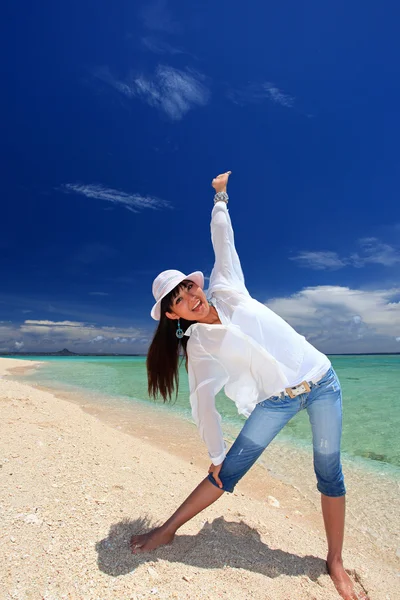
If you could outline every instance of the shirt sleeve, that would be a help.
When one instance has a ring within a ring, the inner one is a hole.
[[[224,370],[218,361],[205,351],[200,341],[192,335],[188,345],[188,369],[190,393],[190,400],[192,411],[192,415],[201,436],[207,447],[210,458],[214,465],[219,465],[225,460],[226,450],[221,427],[221,417],[215,406],[215,397],[222,387],[226,378]]]
[[[226,202],[220,201],[214,205],[212,212],[211,225],[211,236],[215,257],[215,263],[210,278],[210,289],[217,290],[235,289],[239,292],[248,295],[240,262],[235,246],[233,229]]]

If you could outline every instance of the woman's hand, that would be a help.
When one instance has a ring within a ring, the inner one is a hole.
[[[226,191],[227,186],[229,177],[231,173],[231,171],[229,171],[219,175],[215,178],[212,181],[212,186],[215,190],[217,192]]]
[[[219,487],[222,488],[223,485],[219,477],[219,474],[223,464],[222,462],[220,465],[216,466],[212,463],[208,469],[208,473],[213,475],[213,477]]]

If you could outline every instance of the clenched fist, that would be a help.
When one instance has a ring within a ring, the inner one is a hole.
[[[224,173],[219,175],[212,180],[212,186],[215,190],[217,192],[226,191],[227,186],[229,177],[232,171],[228,171]]]

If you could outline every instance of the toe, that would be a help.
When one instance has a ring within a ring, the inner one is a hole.
[[[130,546],[132,553],[137,553],[143,544],[143,542],[141,539],[142,536],[136,535],[137,536],[132,536],[130,542]]]

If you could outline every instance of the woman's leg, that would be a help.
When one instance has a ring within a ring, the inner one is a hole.
[[[355,592],[353,583],[344,569],[342,559],[345,519],[345,490],[340,457],[340,447],[342,428],[342,400],[340,384],[333,370],[321,383],[311,391],[306,405],[312,429],[313,437],[314,465],[317,481],[317,486],[321,494],[321,504],[328,546],[327,563],[328,571],[340,595],[347,600],[359,599]]]
[[[178,528],[216,501],[225,491],[215,486],[206,478],[201,482],[176,511],[162,526],[156,528],[145,534],[137,535],[132,535],[130,544],[132,553],[144,552],[156,549],[159,546],[171,543]]]
[[[211,476],[202,481],[178,509],[162,526],[155,529],[146,534],[131,536],[131,548],[133,553],[142,552],[152,550],[161,545],[171,543],[178,528],[214,502],[226,491],[232,492],[236,484],[247,472],[256,461],[264,450],[283,427],[299,410],[299,400],[286,398],[283,400],[273,399],[266,400],[258,404],[250,416],[227,454],[220,472],[219,476],[223,484],[223,489],[219,488]]]

